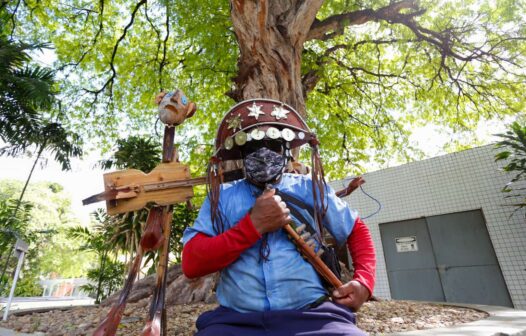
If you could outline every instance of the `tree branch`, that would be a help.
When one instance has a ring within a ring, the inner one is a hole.
[[[307,28],[311,26],[324,0],[308,0],[306,1],[298,1],[297,5],[297,9],[293,15],[293,19],[290,25],[289,30],[290,35],[296,37],[296,41],[292,41],[298,46],[303,44],[307,36],[308,32]]]
[[[162,59],[159,65],[159,84],[161,92],[163,90],[162,79],[163,70],[165,65],[167,64],[166,59],[167,47],[167,43],[169,38],[170,32],[169,17],[170,19],[169,12],[169,5],[167,5],[166,8],[166,19],[165,23],[166,27],[166,33],[165,37],[163,41],[163,54]]]
[[[133,25],[135,18],[136,14],[141,6],[145,4],[147,0],[140,0],[136,5],[131,15],[130,21],[128,23],[125,27],[122,34],[116,42],[113,49],[109,65],[110,65],[111,75],[102,86],[100,89],[94,90],[86,89],[84,90],[95,95],[95,101],[98,95],[106,89],[109,88],[109,93],[110,99],[112,99],[113,89],[113,83],[117,75],[117,72],[114,65],[114,61],[116,56],[119,45],[124,40],[129,29]],[[100,1],[103,2],[103,0]]]
[[[416,12],[409,14],[405,14],[404,16],[412,17],[423,14],[424,11],[421,11],[415,1],[411,0],[402,0],[402,1],[394,3],[376,10],[370,9],[358,10],[356,11],[332,16],[322,21],[315,21],[312,25],[308,33],[306,40],[310,40],[314,39],[325,40],[329,39],[335,36],[343,34],[345,27],[353,25],[360,25],[370,21],[380,19],[389,20],[390,18],[394,18],[400,15],[400,11],[404,9],[414,9]]]

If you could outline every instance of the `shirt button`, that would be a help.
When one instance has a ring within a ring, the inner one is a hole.
[[[270,297],[271,295],[271,291],[267,291],[267,296]]]

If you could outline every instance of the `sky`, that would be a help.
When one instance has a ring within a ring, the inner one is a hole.
[[[37,164],[30,183],[35,182],[48,181],[58,183],[62,185],[71,198],[72,211],[80,220],[85,225],[89,223],[90,218],[89,214],[98,208],[105,206],[103,202],[94,204],[87,206],[82,206],[82,200],[92,195],[104,191],[102,176],[104,172],[100,169],[94,167],[98,159],[93,155],[82,160],[76,159],[72,159],[72,171],[62,171],[59,164],[50,158],[44,166]],[[0,157],[0,179],[13,179],[25,181],[35,160],[28,157],[14,158]],[[49,157],[46,152],[44,156]]]

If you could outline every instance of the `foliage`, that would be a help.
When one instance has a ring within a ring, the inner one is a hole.
[[[13,249],[17,239],[21,239],[29,243],[34,243],[37,237],[28,228],[28,224],[31,219],[31,212],[33,205],[27,202],[23,202],[15,217],[13,217],[13,211],[16,207],[16,201],[12,199],[0,199],[0,296],[4,295],[8,293],[12,282],[11,271],[16,266],[17,260],[13,255]],[[25,277],[25,285],[31,289],[35,288],[36,284],[31,282],[35,279],[31,276]],[[35,291],[31,290],[28,292],[18,289],[16,293],[21,293],[29,296]]]
[[[80,138],[77,134],[66,131],[61,123],[50,121],[42,111],[50,111],[55,103],[55,93],[54,72],[50,69],[43,68],[37,65],[29,65],[31,60],[29,52],[47,47],[45,44],[32,44],[11,41],[0,35],[0,139],[9,144],[0,150],[0,155],[16,156],[36,146],[39,150],[47,149],[54,155],[56,160],[61,164],[63,169],[70,169],[70,157],[77,157],[81,155]]]
[[[159,141],[156,141],[152,138],[147,138],[136,136],[131,136],[126,139],[118,139],[116,143],[116,150],[113,154],[113,158],[101,161],[100,164],[101,168],[106,169],[116,168],[121,169],[137,169],[147,173],[151,171],[156,165],[160,163],[161,155],[161,150]]]
[[[69,234],[83,243],[79,248],[80,251],[89,252],[95,254],[97,261],[96,266],[89,269],[87,273],[87,277],[92,283],[83,286],[82,289],[89,293],[95,297],[95,302],[98,303],[106,297],[111,294],[113,290],[119,288],[118,284],[122,283],[124,272],[124,264],[112,259],[118,257],[118,250],[115,250],[114,245],[111,239],[112,234],[111,225],[109,225],[110,218],[100,209],[92,214],[97,224],[97,225],[91,229],[79,226],[69,229]]]
[[[184,231],[187,227],[192,225],[197,217],[198,213],[198,209],[191,204],[178,204],[174,205],[173,214],[172,227],[170,245],[170,251],[174,254],[174,258],[173,262],[178,263],[181,261],[181,255],[183,246],[182,239]]]
[[[42,116],[39,110],[47,110],[51,108],[55,98],[53,75],[53,71],[37,66],[29,67],[30,60],[29,51],[40,50],[47,45],[39,44],[18,43],[8,40],[0,34],[0,137],[4,142],[15,143],[19,145],[19,151],[27,148],[31,144],[29,138],[42,122]]]
[[[37,154],[34,163],[19,197],[19,205],[22,200],[35,166],[45,150],[49,151],[61,165],[63,170],[70,169],[70,158],[82,156],[81,139],[78,134],[66,130],[60,122],[65,116],[61,113],[52,113],[52,109],[56,107],[56,99],[57,89],[55,81],[55,71],[32,63],[30,52],[39,51],[50,46],[41,42],[29,43],[17,41],[7,34],[6,20],[0,20],[0,139],[7,144],[0,149],[0,155],[16,156],[35,150]],[[0,7],[0,18],[4,19],[9,16],[5,7],[8,3],[3,3]],[[15,215],[18,210],[18,205],[14,210]]]
[[[30,243],[28,252],[26,256],[17,288],[17,295],[29,296],[36,294],[40,291],[38,283],[39,278],[48,276],[51,272],[63,277],[82,277],[93,258],[77,252],[79,244],[66,233],[67,228],[76,224],[76,219],[71,215],[69,196],[64,193],[63,189],[59,184],[47,182],[29,185],[27,193],[27,201],[24,201],[14,217],[14,210],[17,205],[16,197],[22,188],[22,182],[18,181],[2,180],[0,184],[0,253],[3,267],[17,236]],[[16,265],[17,259],[11,256],[5,279],[11,281],[11,273]],[[8,286],[4,286],[4,294],[6,293]],[[6,237],[5,232],[11,233]]]
[[[81,286],[81,289],[91,296],[96,298],[96,303],[99,303],[110,295],[122,286],[123,276],[125,269],[125,265],[120,262],[112,260],[107,260],[101,267],[93,268],[88,271],[87,278],[92,282]]]
[[[504,161],[507,163],[503,168],[504,171],[515,175],[508,184],[504,187],[502,191],[511,194],[505,197],[516,200],[513,204],[518,210],[526,207],[526,195],[525,191],[526,171],[526,125],[517,121],[512,123],[509,130],[503,134],[498,134],[499,137],[503,139],[497,143],[496,147],[503,150],[495,155],[495,161]]]
[[[13,211],[16,206],[16,202],[12,199],[0,199],[0,255],[3,256],[10,252],[12,245],[18,237],[24,240],[29,241],[33,239],[32,235],[28,229],[28,224],[31,219],[31,211],[33,207],[32,203],[24,202],[14,218],[13,215]],[[0,258],[3,262],[4,259]]]
[[[360,169],[360,165],[372,159],[381,163],[396,157],[403,162],[420,153],[409,140],[412,128],[431,123],[454,130],[470,131],[479,123],[497,116],[517,113],[523,106],[525,51],[524,1],[497,0],[405,1],[325,1],[313,26],[333,21],[333,28],[318,36],[310,38],[301,49],[303,64],[301,78],[307,100],[308,123],[318,134],[329,173],[335,178]],[[124,133],[152,135],[156,116],[152,101],[157,91],[179,87],[198,103],[199,109],[194,117],[178,128],[183,160],[192,162],[192,171],[201,174],[212,151],[214,132],[223,114],[234,102],[224,94],[232,89],[232,80],[237,74],[238,46],[230,18],[231,7],[227,1],[111,1],[87,2],[76,0],[72,2],[34,1],[5,4],[8,30],[25,39],[51,41],[57,55],[56,68],[61,73],[62,105],[69,118],[66,122],[87,138],[96,139],[106,150]],[[398,6],[404,10],[380,10]]]
[[[26,273],[21,274],[19,280],[18,278],[17,284],[14,295],[20,297],[29,297],[42,296],[43,290],[39,283],[39,279],[34,272]]]

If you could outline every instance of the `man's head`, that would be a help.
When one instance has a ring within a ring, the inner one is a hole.
[[[216,142],[216,157],[219,161],[242,160],[246,177],[251,182],[260,186],[278,181],[283,173],[290,158],[290,149],[305,144],[314,136],[298,113],[291,107],[281,102],[268,99],[255,99],[242,102],[233,107],[225,116],[219,127]]]
[[[317,138],[311,131],[303,119],[294,108],[282,102],[270,99],[251,99],[239,103],[230,109],[221,122],[218,129],[215,144],[215,152],[211,158],[208,173],[208,196],[210,201],[211,219],[219,233],[224,231],[223,219],[219,210],[220,185],[224,180],[223,169],[229,165],[223,164],[227,161],[242,160],[247,179],[258,186],[262,186],[279,180],[283,173],[291,156],[291,150],[308,143],[311,149],[311,160],[312,166],[310,170],[314,198],[313,202],[317,210],[315,215],[321,218],[325,212],[324,194],[325,184],[323,169],[319,155]]]

